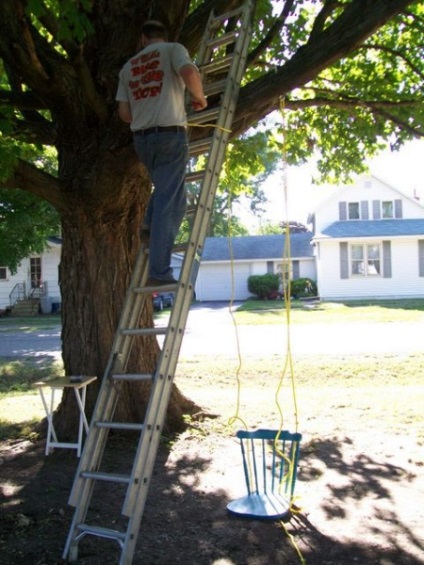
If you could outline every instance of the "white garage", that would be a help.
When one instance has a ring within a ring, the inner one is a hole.
[[[213,301],[244,300],[250,296],[247,283],[248,278],[251,274],[251,267],[249,263],[243,262],[234,262],[232,268],[231,263],[208,263],[201,264],[195,288],[196,294],[196,299],[200,301]]]

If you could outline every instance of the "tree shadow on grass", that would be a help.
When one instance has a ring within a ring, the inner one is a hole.
[[[278,523],[240,519],[228,516],[226,509],[234,488],[243,490],[244,479],[238,447],[233,438],[209,437],[181,437],[160,447],[133,560],[134,565],[296,565],[301,562],[287,535]],[[3,564],[56,565],[60,563],[73,512],[67,503],[77,464],[75,454],[65,450],[58,450],[48,457],[44,456],[42,443],[34,445],[20,443],[3,452],[2,473],[2,503],[0,544]],[[341,520],[346,531],[354,527],[344,506],[373,495],[378,500],[392,501],[386,482],[398,483],[406,478],[400,467],[380,463],[368,455],[358,454],[346,462],[342,441],[330,440],[316,443],[302,455],[299,486],[322,480],[328,471],[331,475],[326,491],[315,500],[327,521]],[[385,544],[379,546],[352,535],[346,542],[334,534],[325,533],[314,518],[301,512],[294,515],[286,527],[301,550],[308,565],[407,565],[423,564],[408,548],[422,548],[421,542],[406,524],[396,519],[396,530],[381,531],[381,522],[396,518],[394,508],[375,507],[371,526],[380,535],[387,534]],[[115,485],[110,488],[102,483],[98,499],[93,499],[91,520],[110,522],[118,529],[122,502],[122,486]],[[80,544],[79,565],[116,565],[120,559],[116,543],[87,536]],[[107,470],[118,472],[132,460],[130,443],[118,437],[112,439],[104,460]],[[324,475],[310,471],[318,468],[317,461],[325,465]],[[325,496],[333,496],[337,501],[338,513],[334,518],[334,504]],[[399,547],[399,535],[404,538],[407,546]]]

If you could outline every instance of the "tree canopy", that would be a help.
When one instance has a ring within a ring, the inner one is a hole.
[[[20,211],[27,224],[38,220],[28,212],[35,209],[35,197],[56,211],[60,219],[63,241],[60,271],[62,298],[63,358],[67,374],[103,374],[139,243],[138,231],[151,189],[147,174],[136,158],[128,126],[117,118],[115,97],[120,67],[138,50],[140,23],[152,18],[164,21],[170,30],[170,39],[182,42],[195,59],[211,9],[222,15],[242,5],[241,0],[43,0],[0,0],[0,200],[0,220]],[[256,0],[251,45],[231,132],[237,164],[222,176],[231,191],[248,186],[246,160],[255,161],[249,129],[258,126],[269,144],[253,167],[255,175],[261,174],[261,160],[278,150],[290,165],[303,163],[314,153],[324,180],[330,180],[364,168],[364,160],[388,144],[394,149],[424,133],[423,89],[424,67],[424,2],[415,0]],[[133,351],[133,365],[147,373],[155,363],[157,350],[151,342],[141,362],[137,345]],[[125,414],[140,411],[140,401],[135,394],[128,395]],[[209,136],[208,127],[190,131],[192,139]],[[20,239],[19,232],[1,232],[1,238]],[[41,212],[55,224],[54,214],[41,206]],[[53,165],[45,159],[47,154],[58,160]],[[26,242],[23,236],[14,263]],[[270,117],[275,111],[280,113],[278,120]],[[245,135],[247,143],[234,142]],[[144,314],[148,323],[151,309]],[[20,200],[18,189],[26,196]]]
[[[318,166],[324,180],[334,180],[364,169],[364,157],[374,155],[388,144],[395,150],[407,140],[424,134],[423,88],[424,2],[401,0],[314,1],[308,0],[257,0],[250,53],[233,129],[234,136],[241,134],[276,110],[284,111],[284,127],[268,121],[265,128],[284,129],[286,158],[290,164],[302,164],[314,153],[319,155]],[[151,15],[165,20],[171,31],[171,37],[185,43],[194,58],[210,11],[225,12],[240,4],[241,0],[174,1],[171,10],[167,1],[124,1],[109,3],[99,0],[68,1],[46,0],[2,0],[0,54],[2,59],[0,101],[1,186],[19,188],[42,198],[59,210],[65,205],[61,196],[66,184],[65,162],[60,166],[60,149],[57,171],[47,170],[39,160],[44,147],[60,147],[68,128],[75,130],[73,137],[81,136],[87,125],[105,134],[104,143],[111,147],[131,141],[115,119],[114,98],[119,67],[137,48],[139,23]],[[103,141],[97,136],[90,162],[97,161],[96,149]],[[232,162],[232,171],[239,171]],[[2,200],[9,200],[3,191]]]

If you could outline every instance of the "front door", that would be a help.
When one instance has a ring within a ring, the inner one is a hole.
[[[34,294],[34,289],[42,289],[42,272],[41,257],[30,257],[30,282],[31,294]]]

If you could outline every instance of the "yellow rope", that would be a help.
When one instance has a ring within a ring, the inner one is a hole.
[[[238,359],[238,364],[235,375],[237,387],[236,394],[236,407],[234,415],[229,418],[228,422],[228,426],[233,426],[238,420],[246,430],[248,429],[247,424],[240,416],[241,392],[241,385],[242,357],[240,347],[240,343],[238,327],[233,311],[233,307],[235,296],[235,285],[234,262],[234,256],[232,242],[232,205],[231,192],[229,189],[228,194],[228,241],[230,258],[231,276],[231,295],[229,305],[229,312],[233,323],[236,340],[237,355]],[[227,169],[228,161],[226,161],[225,166],[226,173],[228,179],[228,171]]]
[[[279,396],[283,387],[283,381],[288,371],[290,374],[290,378],[294,410],[295,426],[295,431],[298,432],[299,422],[299,417],[295,378],[292,353],[291,348],[291,288],[290,275],[291,255],[289,218],[287,214],[286,220],[285,241],[283,253],[282,274],[282,282],[285,307],[287,332],[286,337],[287,343],[285,363],[280,378],[275,397],[276,403],[280,416],[280,428],[274,442],[274,447],[280,458],[287,462],[288,467],[288,471],[282,478],[280,482],[280,489],[285,482],[290,489],[293,482],[296,470],[295,468],[294,453],[292,461],[278,447],[278,438],[284,426],[284,415],[279,400]],[[288,194],[287,161],[285,110],[284,99],[280,97],[280,112],[282,121],[283,137],[282,151],[283,173],[283,181],[284,199],[286,214],[288,210]],[[299,558],[302,565],[306,565],[306,562],[294,538],[288,531],[283,521],[280,521],[281,526],[287,535]],[[294,497],[291,497],[290,504],[290,512],[295,513],[301,512],[294,505]]]
[[[301,565],[306,565],[306,561],[301,552],[295,540],[293,535],[289,532],[285,524],[281,519],[279,522],[281,527],[290,541],[299,558]]]
[[[215,128],[227,133],[231,133],[231,129],[228,129],[221,126],[219,126],[216,124],[199,124],[195,123],[187,122],[187,126],[189,127],[208,128]]]
[[[279,399],[286,373],[290,372],[295,418],[295,428],[297,433],[299,424],[298,415],[298,406],[296,392],[294,371],[291,347],[290,325],[291,301],[290,264],[291,264],[289,220],[287,216],[286,223],[286,234],[283,255],[282,282],[286,316],[287,340],[286,358],[275,395],[276,406],[280,415],[280,426],[274,442],[274,449],[281,459],[287,463],[288,470],[280,480],[280,488],[286,482],[289,489],[293,482],[295,470],[295,462],[279,449],[277,442],[284,425],[284,415]],[[234,258],[231,233],[232,208],[231,193],[229,189],[228,196],[228,212],[229,216],[228,225],[228,236],[231,271],[231,294],[229,309],[235,332],[238,362],[235,376],[237,385],[235,414],[228,419],[228,426],[233,426],[235,422],[240,422],[247,431],[247,424],[240,415],[241,395],[241,383],[242,359],[237,322],[233,312],[233,307],[235,296]],[[283,127],[283,183],[286,214],[288,209],[288,192],[285,123],[284,100],[280,98],[280,109]],[[281,526],[289,539],[299,558],[301,565],[307,564],[292,534],[289,533],[283,521],[280,521]],[[294,504],[294,497],[290,499],[290,512],[299,514],[300,510]],[[247,453],[247,464],[250,469],[252,465],[252,453]],[[247,476],[252,477],[251,468]],[[209,127],[205,125],[197,127]],[[229,164],[227,160],[225,167]]]

